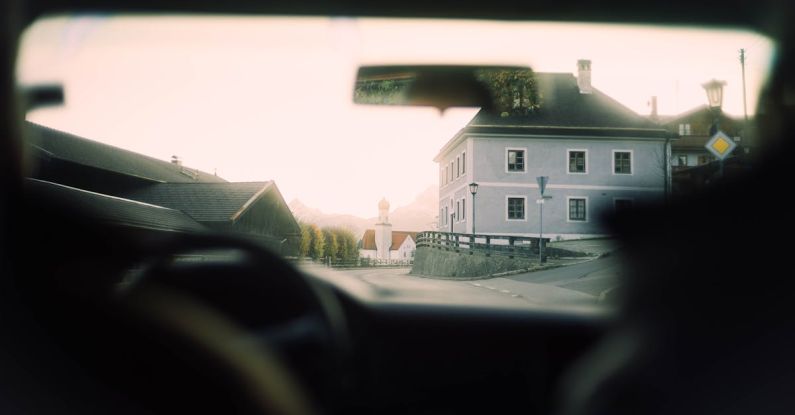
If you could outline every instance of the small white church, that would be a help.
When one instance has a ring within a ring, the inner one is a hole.
[[[413,259],[416,248],[416,238],[418,232],[400,231],[393,231],[392,226],[389,222],[388,215],[390,205],[388,201],[382,198],[378,205],[379,214],[377,222],[374,229],[367,229],[364,233],[360,242],[360,247],[359,254],[361,258],[367,258],[388,261],[408,261]]]

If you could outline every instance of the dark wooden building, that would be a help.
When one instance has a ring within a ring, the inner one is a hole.
[[[233,183],[211,174],[187,167],[177,161],[167,162],[32,123],[27,123],[27,144],[34,163],[31,167],[29,185],[39,192],[51,193],[71,204],[79,204],[96,213],[97,219],[125,226],[156,231],[200,232],[205,231],[219,231],[232,233],[255,241],[287,256],[297,255],[300,236],[299,226],[273,181]]]

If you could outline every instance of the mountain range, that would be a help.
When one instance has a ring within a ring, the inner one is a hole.
[[[393,230],[410,231],[421,231],[434,229],[438,210],[438,190],[437,186],[431,186],[419,194],[411,203],[397,208],[389,212],[389,220],[392,225]],[[373,228],[378,216],[367,218],[346,214],[326,214],[319,209],[307,206],[298,199],[293,199],[289,204],[289,208],[298,221],[315,224],[320,227],[340,227],[350,230],[360,239],[366,229]],[[375,211],[376,200],[373,204]]]

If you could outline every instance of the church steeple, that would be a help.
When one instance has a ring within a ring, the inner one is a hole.
[[[375,226],[375,239],[377,251],[377,258],[382,259],[390,259],[390,252],[392,241],[392,228],[389,222],[388,215],[390,204],[384,197],[378,204],[379,213],[378,222]]]
[[[389,224],[388,215],[390,205],[388,201],[383,197],[378,204],[379,213],[378,224]]]

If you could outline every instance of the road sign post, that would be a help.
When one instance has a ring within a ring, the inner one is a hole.
[[[733,152],[737,145],[730,137],[720,130],[717,130],[710,140],[705,144],[705,148],[719,160],[719,177],[723,178],[724,170],[724,160]]]
[[[549,178],[548,176],[538,176],[536,179],[538,184],[541,198],[537,200],[539,207],[539,239],[538,243],[539,249],[539,263],[545,263],[544,247],[545,249],[543,235],[543,207],[545,198],[544,194],[545,188]]]

